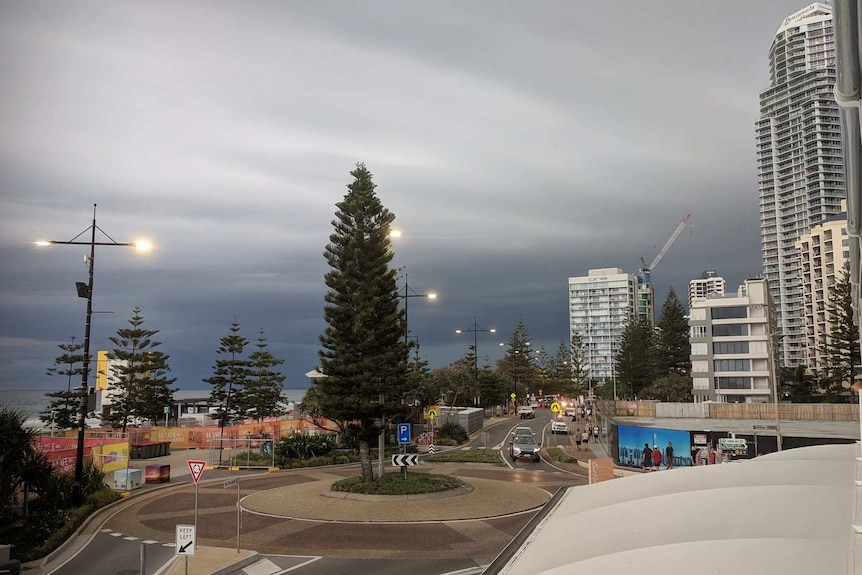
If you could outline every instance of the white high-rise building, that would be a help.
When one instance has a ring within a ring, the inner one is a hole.
[[[789,16],[778,29],[769,51],[771,85],[760,93],[760,117],[756,124],[756,141],[763,273],[768,280],[776,308],[778,328],[781,333],[779,364],[787,366],[805,365],[807,360],[802,281],[801,258],[795,242],[815,224],[840,211],[840,202],[845,196],[841,133],[838,108],[833,95],[833,86],[836,80],[832,7],[826,4],[815,3]]]
[[[620,268],[589,269],[587,276],[568,278],[570,327],[570,339],[576,333],[581,335],[585,348],[587,377],[594,383],[601,383],[607,380],[615,380],[615,357],[619,346],[621,335],[629,318],[635,316],[635,303],[638,287],[638,281],[635,275],[623,272]]]
[[[689,283],[689,310],[691,309],[694,302],[702,300],[712,296],[723,296],[725,292],[725,278],[716,275],[716,270],[705,270],[700,278],[693,279]]]
[[[689,318],[693,393],[695,402],[712,401],[737,403],[769,402],[772,398],[773,364],[770,347],[774,330],[774,314],[767,279],[745,280],[735,295],[704,299],[694,302]]]

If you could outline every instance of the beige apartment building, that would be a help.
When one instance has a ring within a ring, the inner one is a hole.
[[[828,337],[831,330],[831,318],[827,308],[832,289],[849,263],[849,238],[847,232],[846,200],[841,203],[842,211],[811,227],[809,232],[801,236],[795,244],[800,254],[802,274],[802,285],[804,309],[805,341],[807,356],[806,367],[812,371],[817,371],[824,361],[824,347],[828,342]]]

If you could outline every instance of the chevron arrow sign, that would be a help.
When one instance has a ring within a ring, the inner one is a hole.
[[[392,465],[401,467],[419,465],[419,458],[418,454],[396,454],[392,456]]]

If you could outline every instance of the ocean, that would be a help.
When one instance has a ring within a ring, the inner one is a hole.
[[[0,402],[6,406],[23,412],[28,419],[38,419],[40,412],[47,409],[51,399],[44,394],[57,390],[40,389],[38,390],[14,390],[0,389]],[[301,402],[308,389],[285,389],[283,393],[291,402]],[[200,391],[202,395],[208,394],[208,391]]]

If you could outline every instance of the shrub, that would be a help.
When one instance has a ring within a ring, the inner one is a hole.
[[[453,489],[465,485],[462,481],[456,477],[447,475],[424,473],[407,473],[405,478],[401,472],[386,473],[382,478],[376,478],[369,482],[364,482],[362,476],[354,476],[337,481],[331,485],[331,490],[338,491],[356,493],[382,495],[401,495],[438,492]]]
[[[553,446],[555,447],[549,447],[547,450],[549,456],[556,461],[564,463],[577,463],[577,459],[567,454],[564,450],[559,447]]]
[[[331,454],[335,449],[335,435],[310,435],[297,432],[279,438],[275,448],[276,460],[278,464],[284,466],[287,461],[298,459],[311,459]]]
[[[469,462],[482,463],[487,463],[499,465],[504,465],[500,458],[500,452],[495,450],[473,449],[465,451],[456,450],[425,457],[423,461],[436,463],[441,462],[446,462],[465,463]]]
[[[445,422],[435,433],[435,441],[440,442],[440,439],[447,439],[452,440],[456,443],[446,445],[457,445],[468,440],[468,435],[465,429],[459,424],[452,422]]]

